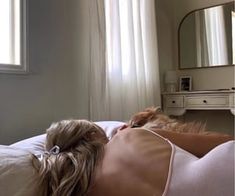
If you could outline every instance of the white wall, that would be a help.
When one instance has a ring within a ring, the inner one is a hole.
[[[79,19],[81,15],[79,10],[83,10],[80,6],[81,1],[73,0],[66,1],[62,0],[29,0],[29,25],[29,58],[30,74],[24,75],[0,74],[0,144],[8,144],[18,140],[42,133],[54,121],[66,118],[88,118],[87,103],[87,95],[85,90],[86,83],[81,76],[79,54],[83,55],[83,49],[80,42],[79,33],[83,31],[80,27],[81,23]]]

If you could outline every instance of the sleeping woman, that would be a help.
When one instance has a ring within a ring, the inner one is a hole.
[[[42,195],[63,196],[68,196],[72,195],[81,196],[158,196],[162,195],[173,196],[206,196],[210,195],[217,196],[229,196],[234,195],[233,184],[233,160],[234,144],[232,136],[217,134],[203,134],[179,132],[174,132],[170,130],[165,130],[152,126],[147,122],[140,127],[122,126],[109,142],[104,131],[94,123],[86,120],[65,120],[53,124],[48,128],[45,146],[46,151],[38,162],[35,158],[35,164],[38,171]]]

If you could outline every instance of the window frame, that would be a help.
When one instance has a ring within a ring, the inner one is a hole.
[[[28,30],[27,25],[28,27],[28,17],[27,0],[20,0],[20,65],[12,64],[6,64],[0,63],[0,74],[3,73],[23,74],[24,74],[28,73],[29,69],[28,62],[28,42],[27,38]]]

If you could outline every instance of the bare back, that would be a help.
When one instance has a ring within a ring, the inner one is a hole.
[[[105,195],[114,196],[126,195],[131,196],[154,196],[152,195],[159,196],[164,193],[168,178],[171,159],[172,152],[172,148],[169,142],[159,136],[152,134],[152,133],[142,129],[125,129],[125,131],[120,132],[106,145],[103,160],[98,167],[96,173],[95,178],[88,196],[101,196]]]

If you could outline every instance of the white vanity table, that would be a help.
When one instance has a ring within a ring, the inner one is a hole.
[[[187,110],[230,110],[233,115],[235,115],[235,108],[234,110],[235,102],[235,91],[233,90],[216,90],[214,91],[201,91],[173,92],[169,93],[169,92],[162,93],[163,99],[163,110],[166,114],[170,115],[179,116],[183,115]]]

